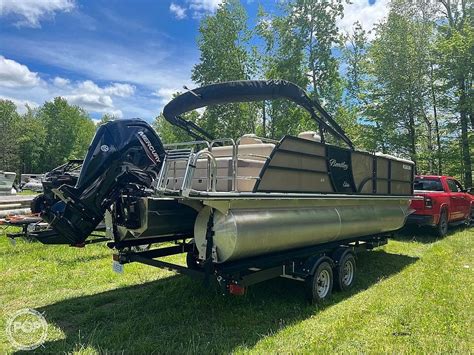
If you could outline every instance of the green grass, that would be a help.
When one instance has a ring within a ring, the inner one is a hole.
[[[17,195],[27,195],[27,196],[31,195],[35,196],[39,194],[38,193],[31,190],[25,190],[17,192]]]
[[[445,238],[439,240],[411,232],[400,235],[378,250],[359,254],[358,260],[358,278],[354,289],[349,292],[334,294],[330,302],[321,306],[306,304],[301,283],[283,279],[276,279],[251,287],[244,297],[222,297],[216,288],[205,289],[200,282],[185,276],[139,264],[126,264],[124,275],[114,274],[111,269],[111,251],[104,245],[94,245],[79,249],[62,246],[48,246],[20,241],[13,248],[4,237],[0,237],[0,353],[14,351],[4,333],[7,316],[20,308],[31,307],[43,312],[49,324],[47,341],[39,351],[93,353],[97,352],[218,353],[361,353],[433,353],[453,352],[466,354],[474,352],[474,266],[473,259],[474,231],[455,229]],[[174,261],[183,260],[179,257],[172,257]]]

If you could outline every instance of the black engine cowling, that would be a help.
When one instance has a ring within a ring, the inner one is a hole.
[[[121,119],[109,122],[99,127],[85,157],[79,177],[75,186],[65,184],[52,191],[57,199],[42,204],[41,216],[58,233],[57,237],[40,240],[44,243],[53,244],[71,244],[75,245],[83,243],[104,217],[105,212],[123,190],[134,189],[138,190],[151,187],[152,181],[158,176],[165,154],[161,141],[155,132],[145,121],[138,119]]]

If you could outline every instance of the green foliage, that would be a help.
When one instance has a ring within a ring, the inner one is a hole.
[[[84,110],[76,106],[69,105],[65,99],[58,97],[52,102],[47,102],[38,110],[38,116],[45,128],[46,133],[45,142],[42,152],[41,160],[45,169],[49,170],[65,162],[69,159],[76,158],[80,159],[84,157],[95,130],[95,126]]]
[[[205,17],[201,22],[199,30],[200,34],[198,41],[198,45],[201,52],[200,63],[196,64],[192,72],[192,79],[200,85],[236,80],[242,80],[249,79],[254,66],[249,58],[252,52],[249,48],[249,32],[247,28],[247,15],[242,5],[236,0],[222,2],[214,15]],[[201,126],[212,135],[236,138],[255,129],[254,121],[257,114],[255,104],[232,104],[230,105],[220,105],[209,107],[200,119]]]
[[[19,161],[18,156],[18,147],[15,143],[15,137],[17,137],[19,133],[19,124],[20,118],[16,110],[16,106],[12,101],[6,100],[0,100],[0,170],[11,171],[15,171]]]
[[[85,156],[89,145],[95,132],[95,125],[84,110],[76,106],[69,105],[65,99],[57,97],[51,102],[47,102],[39,108],[34,110],[28,107],[26,113],[19,115],[13,102],[5,100],[0,100],[0,139],[3,144],[0,145],[0,168],[4,170],[10,170],[20,173],[40,173],[48,171],[72,158],[81,159]]]

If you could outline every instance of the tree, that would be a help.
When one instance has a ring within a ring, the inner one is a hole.
[[[0,170],[3,170],[16,172],[17,170],[19,160],[18,149],[19,121],[20,117],[16,111],[16,106],[12,101],[1,99],[0,104]]]
[[[287,13],[288,7],[282,6],[283,14],[278,16],[272,16],[268,14],[261,7],[259,10],[259,21],[255,32],[264,40],[265,44],[260,55],[262,76],[268,79],[281,79],[290,81],[304,88],[308,86],[308,78],[305,74],[304,61],[303,45],[299,38],[294,34],[290,23],[290,19]],[[301,130],[300,123],[307,120],[307,113],[296,105],[286,100],[275,100],[262,104],[262,125],[265,121],[265,128],[262,133],[268,135],[272,138],[279,138],[287,134],[295,134]]]
[[[428,94],[427,74],[429,69],[428,54],[428,43],[422,39],[429,38],[422,23],[415,18],[416,8],[406,1],[392,1],[387,21],[377,27],[376,37],[369,51],[371,60],[374,79],[374,91],[371,98],[379,101],[379,117],[376,122],[386,134],[387,142],[392,151],[407,155],[424,170],[425,161],[421,159],[419,135],[428,131],[428,138],[423,141],[428,141],[428,150],[432,152],[431,124],[426,114],[426,105]],[[426,130],[420,127],[422,122],[428,124]]]
[[[260,19],[257,33],[265,40],[265,47],[263,52],[264,64],[264,73],[267,78],[275,78],[289,80],[308,90],[313,99],[320,100],[328,111],[336,115],[342,114],[346,120],[349,116],[340,108],[342,93],[342,82],[339,75],[339,63],[333,54],[333,49],[339,42],[339,38],[336,20],[342,16],[343,10],[342,0],[325,0],[321,1],[295,0],[281,5],[280,10],[281,14],[272,16],[268,15],[261,9],[259,15]],[[271,137],[278,138],[285,134],[295,134],[299,131],[315,128],[315,123],[305,111],[286,101],[275,101],[270,104],[268,109],[271,125]]]
[[[251,70],[248,47],[250,33],[247,28],[247,14],[238,0],[228,0],[220,4],[215,14],[205,17],[200,23],[198,44],[201,54],[199,63],[195,65],[192,71],[192,79],[200,85],[207,85],[227,81],[249,79]],[[201,126],[212,135],[237,138],[243,134],[254,131],[257,112],[256,106],[252,104],[237,103],[228,105],[218,105],[207,108],[200,120]]]
[[[474,130],[474,95],[472,89],[474,73],[474,28],[472,21],[473,3],[462,0],[440,0],[443,19],[439,27],[439,34],[437,46],[441,74],[446,83],[445,88],[446,92],[452,95],[452,99],[445,101],[450,104],[450,109],[458,114],[458,126],[461,132],[460,138],[461,142],[461,151],[463,167],[463,181],[468,186],[472,186],[472,155],[469,142],[470,136],[469,127]]]
[[[336,23],[337,19],[342,17],[344,8],[342,0],[322,0],[318,1],[308,0],[297,0],[288,4],[292,8],[289,11],[289,25],[292,27],[294,35],[299,39],[304,55],[304,68],[310,80],[312,97],[322,102],[330,112],[335,113],[340,104],[342,92],[342,85],[339,73],[339,63],[333,54],[333,48],[340,43],[339,31]]]
[[[20,163],[19,166],[20,173],[31,173],[44,172],[40,158],[45,145],[46,132],[41,120],[37,117],[37,111],[27,107],[27,112],[20,116],[19,124],[21,128],[18,141]]]
[[[38,116],[42,123],[45,129],[45,144],[40,159],[43,170],[50,170],[72,158],[83,158],[86,152],[95,131],[95,127],[85,111],[77,106],[70,106],[65,99],[58,97],[51,102],[46,102],[38,111]]]

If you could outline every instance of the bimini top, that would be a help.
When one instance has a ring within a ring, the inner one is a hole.
[[[202,135],[207,139],[213,139],[208,133],[192,122],[183,119],[180,115],[184,113],[195,109],[218,104],[223,104],[237,102],[247,102],[280,99],[281,98],[287,99],[301,106],[307,110],[315,121],[319,124],[320,130],[325,130],[337,138],[343,140],[352,150],[354,146],[343,130],[321,106],[319,103],[309,98],[305,91],[294,83],[282,80],[251,80],[247,81],[233,81],[214,84],[205,86],[191,90],[180,95],[173,99],[164,107],[163,115],[168,122],[185,130],[194,137],[202,140]]]

